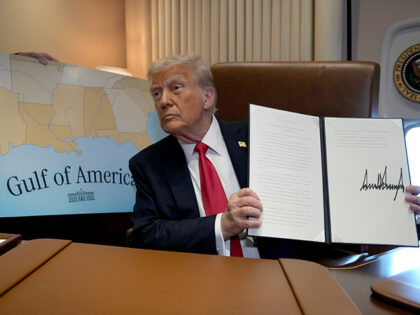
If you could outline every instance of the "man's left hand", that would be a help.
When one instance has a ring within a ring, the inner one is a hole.
[[[260,200],[256,193],[249,188],[243,188],[231,196],[228,202],[228,206],[222,216],[221,221],[221,226],[224,239],[226,240],[233,236],[240,234],[244,229],[251,228],[257,228],[262,224],[260,219],[262,210],[262,205]]]

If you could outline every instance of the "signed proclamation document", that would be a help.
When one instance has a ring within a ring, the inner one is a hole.
[[[419,246],[414,213],[410,211],[405,200],[405,186],[410,183],[408,169],[402,119],[338,118],[326,118],[299,114],[250,104],[250,158],[249,185],[260,197],[263,205],[262,224],[259,229],[249,229],[249,235],[335,243],[371,244]]]

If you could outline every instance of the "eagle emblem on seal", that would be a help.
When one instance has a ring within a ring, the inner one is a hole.
[[[415,102],[420,103],[420,43],[418,43],[409,47],[400,54],[395,63],[393,73],[394,83],[397,89],[402,96],[411,101]]]

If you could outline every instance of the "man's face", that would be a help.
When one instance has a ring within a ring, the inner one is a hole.
[[[153,97],[160,121],[161,126],[164,131],[177,137],[185,141],[192,141],[190,142],[200,141],[209,127],[209,117],[211,117],[211,109],[214,99],[214,95],[213,91],[209,90],[204,91],[199,88],[190,68],[176,65],[154,75],[150,90]]]

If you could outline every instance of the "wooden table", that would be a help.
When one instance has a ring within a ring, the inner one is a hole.
[[[0,257],[0,314],[230,314],[360,314],[357,309],[324,266],[310,262],[291,259],[270,260],[230,257],[135,249],[120,247],[76,243],[61,240],[41,239],[23,243]]]
[[[373,261],[357,268],[349,269],[330,269],[330,272],[333,276],[341,285],[363,314],[412,314],[412,312],[377,299],[372,296],[370,286],[373,282],[381,278],[395,275],[404,271],[413,269],[420,273],[420,248],[399,248],[380,255]]]

